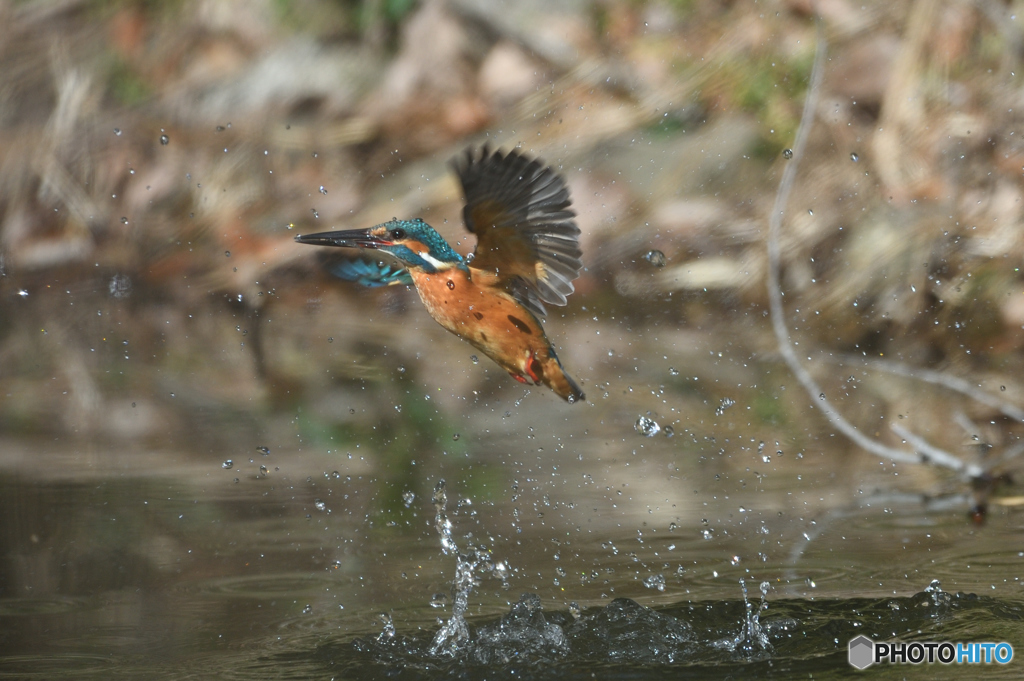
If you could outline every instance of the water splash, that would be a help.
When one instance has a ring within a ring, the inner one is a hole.
[[[933,605],[937,608],[949,605],[952,600],[952,595],[942,590],[939,579],[933,579],[928,586],[924,588],[924,593],[929,595]]]
[[[474,662],[487,665],[507,664],[513,660],[526,658],[541,659],[561,658],[569,653],[569,644],[564,629],[557,624],[549,622],[544,617],[540,598],[534,594],[523,594],[507,615],[505,615],[494,625],[479,627],[471,656]]]
[[[539,596],[525,593],[502,618],[477,623],[457,655],[441,656],[431,653],[432,634],[424,631],[408,637],[394,633],[387,616],[382,617],[383,630],[345,645],[325,644],[333,673],[345,668],[353,678],[382,678],[393,676],[424,678],[524,678],[548,679],[589,678],[596,672],[603,678],[680,678],[691,675],[741,678],[760,674],[765,667],[750,668],[750,663],[767,663],[787,677],[803,676],[793,670],[825,671],[815,660],[823,660],[861,633],[877,640],[898,637],[926,636],[939,641],[952,626],[969,628],[980,618],[995,618],[1003,628],[1019,624],[1019,607],[984,595],[947,593],[934,583],[929,588],[907,596],[878,599],[784,600],[774,603],[770,617],[767,612],[768,582],[760,582],[761,598],[748,599],[747,584],[740,582],[744,600],[687,601],[655,610],[623,597],[585,610],[572,601],[562,610],[543,613]]]
[[[769,657],[773,650],[767,633],[760,623],[761,614],[768,609],[767,596],[770,585],[766,580],[760,583],[761,598],[756,607],[752,601],[748,599],[748,590],[744,579],[739,579],[741,587],[745,609],[745,615],[741,630],[731,642],[731,648],[735,651],[739,652],[749,659],[763,659]]]
[[[456,556],[456,572],[452,587],[452,615],[435,635],[428,652],[434,656],[455,657],[465,652],[470,642],[470,632],[465,617],[471,592],[479,583],[478,574],[490,574],[500,578],[507,588],[507,569],[503,562],[494,563],[489,548],[469,544],[466,552],[460,551],[452,536],[452,523],[446,512],[447,496],[445,480],[441,478],[434,488],[432,499],[435,509],[435,529],[440,537],[442,553]]]
[[[393,620],[390,614],[381,612],[378,617],[382,623],[382,631],[378,635],[376,640],[380,643],[385,643],[394,639],[396,634],[396,629],[394,625]]]
[[[691,657],[698,645],[691,625],[685,621],[651,609],[627,598],[617,598],[605,607],[579,618],[568,627],[567,634],[574,654],[581,659],[603,659],[613,663],[668,664],[685,660]]]

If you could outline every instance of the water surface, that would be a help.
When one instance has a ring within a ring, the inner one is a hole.
[[[218,304],[196,307],[206,329],[193,335],[129,338],[129,359],[111,351],[104,361],[124,372],[123,403],[96,410],[92,429],[31,429],[5,436],[0,479],[2,593],[0,597],[0,675],[9,678],[379,678],[385,674],[406,678],[646,678],[746,676],[838,676],[847,673],[846,641],[862,632],[881,640],[1004,640],[1021,645],[1021,518],[1012,505],[992,504],[984,524],[971,521],[972,494],[959,480],[934,468],[882,465],[831,434],[770,353],[760,351],[756,324],[723,333],[633,331],[630,321],[578,316],[562,355],[584,380],[589,402],[567,406],[543,390],[522,387],[433,327],[421,310],[339,326],[337,304],[326,294],[313,310],[280,305],[266,312],[263,341],[269,367],[260,378],[250,348],[238,345],[239,310]],[[442,553],[431,495],[445,478],[452,537],[460,551],[476,545],[506,568],[505,579],[480,574],[465,615],[474,638],[452,657],[429,654],[431,639],[452,614],[456,556]],[[212,399],[213,371],[244,377],[224,399]],[[564,644],[548,649],[528,642],[547,626],[561,630]],[[390,334],[378,349],[342,340],[361,331]],[[428,344],[418,352],[407,346],[398,330],[411,324]],[[202,343],[206,370],[173,360]],[[306,354],[288,357],[301,318]],[[855,390],[877,391],[876,379],[859,371]],[[88,331],[65,342],[67,353],[89,343]],[[1017,662],[985,673],[1014,677]],[[100,302],[112,316],[126,311],[110,299]],[[952,679],[962,668],[929,668]],[[384,613],[395,632],[385,637]]]

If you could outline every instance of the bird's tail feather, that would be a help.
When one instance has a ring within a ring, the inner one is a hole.
[[[543,382],[562,398],[571,403],[585,400],[585,394],[573,378],[566,373],[552,347],[549,351],[549,358],[543,367]]]

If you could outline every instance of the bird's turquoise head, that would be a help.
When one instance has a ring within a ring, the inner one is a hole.
[[[353,247],[374,249],[388,253],[399,259],[407,268],[419,268],[430,273],[463,264],[463,259],[432,227],[421,219],[401,220],[396,218],[367,229],[337,231],[298,236],[294,239],[300,243],[340,247]]]

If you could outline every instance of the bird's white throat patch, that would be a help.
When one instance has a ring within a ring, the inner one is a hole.
[[[443,262],[433,257],[427,252],[422,252],[417,255],[427,262],[437,270],[439,271],[447,269],[451,267],[452,263]]]

